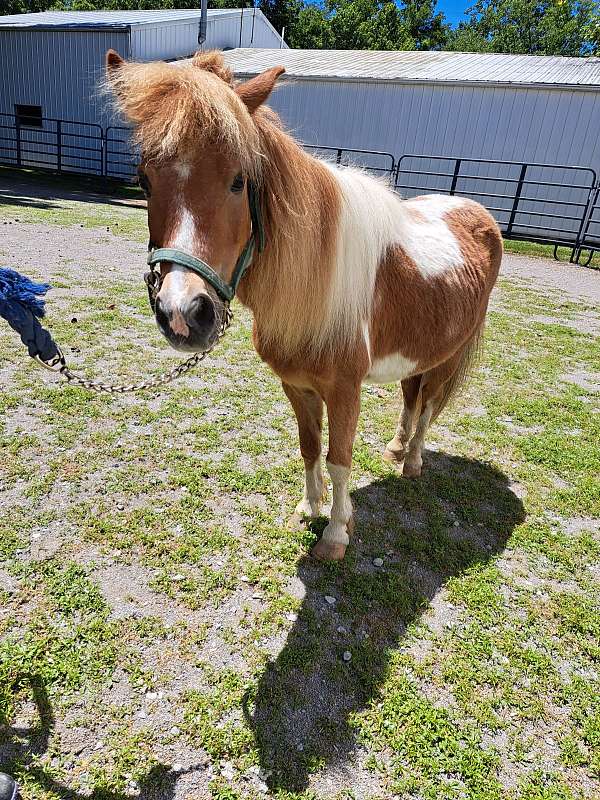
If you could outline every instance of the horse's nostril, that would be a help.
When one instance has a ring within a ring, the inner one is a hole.
[[[163,307],[161,300],[158,295],[155,300],[155,306],[154,310],[156,319],[159,326],[166,330],[169,326],[169,318]]]
[[[215,305],[209,296],[205,294],[200,294],[192,299],[189,306],[190,312],[196,324],[200,327],[206,329],[212,329],[215,323],[216,315]]]

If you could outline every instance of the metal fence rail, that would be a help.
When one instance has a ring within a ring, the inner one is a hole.
[[[306,150],[344,165],[353,164],[384,178],[405,197],[431,192],[468,197],[481,202],[495,217],[505,238],[531,241],[554,245],[554,256],[558,257],[558,247],[569,247],[571,262],[581,263],[587,252],[586,266],[596,252],[600,252],[600,185],[596,172],[589,167],[413,154],[404,154],[397,158],[387,152],[322,145],[304,144]],[[47,169],[55,172],[95,175],[120,181],[135,181],[139,154],[131,141],[131,129],[121,126],[103,127],[97,124],[43,117],[40,126],[24,125],[14,114],[0,113],[0,164],[16,167]]]
[[[322,156],[329,158],[335,153],[335,164],[358,166],[377,175],[385,176],[393,181],[397,168],[394,156],[387,152],[358,149],[351,149],[332,146],[306,144],[302,143],[302,147],[318,157]]]
[[[597,174],[593,169],[585,167],[482,159],[405,154],[398,161],[395,186],[403,195],[414,196],[427,190],[472,198],[483,204],[494,215],[505,238],[531,241],[573,248],[586,247],[591,243],[585,243],[586,222],[597,185]]]
[[[102,126],[96,124],[50,118],[42,118],[40,128],[23,125],[15,115],[2,113],[0,117],[0,162],[18,167],[49,169],[60,173],[68,172],[97,175],[103,175],[104,132]]]

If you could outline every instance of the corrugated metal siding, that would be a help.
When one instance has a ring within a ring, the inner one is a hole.
[[[186,22],[178,22],[171,24],[148,25],[133,27],[131,31],[131,38],[132,58],[138,60],[160,60],[178,58],[192,55],[198,48],[197,40],[198,36],[198,19]]]
[[[50,26],[58,28],[63,27],[86,27],[93,26],[104,27],[111,26],[120,27],[132,25],[159,24],[165,22],[199,20],[201,13],[199,7],[195,9],[175,9],[119,11],[50,11],[0,16],[0,27],[9,26],[16,28]],[[235,13],[235,9],[208,9],[208,17],[226,16]]]
[[[280,83],[269,102],[281,115],[288,129],[306,143],[382,151],[398,156],[406,153],[588,166],[600,171],[600,138],[597,134],[600,117],[600,92],[579,92],[542,88],[485,87],[417,84],[412,85],[305,80]],[[469,185],[469,190],[508,193],[511,184],[483,180]],[[555,169],[544,173],[545,180],[567,183],[581,182],[582,176]],[[420,178],[419,184],[433,190],[449,189],[450,178]],[[566,201],[579,201],[585,192],[562,188],[560,195]],[[471,174],[483,176],[492,174],[484,164],[472,164],[469,170]],[[543,187],[528,186],[523,196],[531,198],[542,197]],[[440,170],[439,163],[420,161],[417,168],[424,171]],[[539,226],[538,232],[545,230],[544,217],[532,217],[521,220]],[[539,213],[557,212],[557,207],[547,203],[536,206]],[[505,168],[498,177],[516,177],[518,170]],[[482,194],[478,199],[487,206],[493,202]],[[500,201],[500,207],[510,207],[509,201]],[[565,222],[565,226],[572,230],[577,224]],[[532,172],[531,179],[542,178]],[[570,209],[565,207],[564,214],[570,215]],[[449,171],[446,163],[441,171]]]
[[[0,31],[0,70],[4,78],[0,84],[0,111],[13,113],[15,103],[41,105],[43,116],[101,124],[108,119],[106,99],[100,96],[98,85],[103,73],[104,58],[107,49],[112,48],[129,58],[129,37],[127,31],[48,31],[44,32],[20,30],[16,31]]]
[[[282,55],[268,50],[253,50],[239,51],[230,55],[230,65],[238,74],[256,74],[278,63],[284,64],[290,77],[359,80],[490,83],[600,86],[600,58],[588,58],[442,52],[404,51],[363,51],[291,50]]]

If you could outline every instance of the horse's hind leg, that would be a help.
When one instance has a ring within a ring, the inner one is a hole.
[[[323,407],[323,401],[317,393],[310,390],[301,389],[282,382],[283,388],[293,408],[297,418],[301,453],[305,463],[305,485],[303,497],[296,507],[295,511],[287,524],[291,527],[296,527],[306,518],[313,518],[319,516],[324,496],[324,486],[321,462],[321,442]]]
[[[403,408],[399,419],[394,438],[387,445],[383,457],[388,461],[400,463],[404,460],[407,450],[407,446],[413,431],[418,406],[422,375],[418,375],[401,381],[403,397]]]
[[[404,460],[403,473],[404,477],[417,477],[421,474],[422,466],[422,451],[427,430],[432,418],[437,416],[444,397],[444,390],[447,382],[451,379],[459,365],[462,357],[462,350],[449,359],[423,375],[421,383],[421,412]]]

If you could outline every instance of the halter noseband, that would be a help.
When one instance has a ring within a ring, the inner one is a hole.
[[[236,263],[230,284],[225,283],[222,279],[208,263],[179,249],[171,248],[158,248],[150,247],[147,260],[153,273],[155,265],[161,262],[169,262],[183,266],[196,272],[211,285],[224,303],[229,304],[234,296],[240,281],[251,262],[256,245],[260,253],[265,247],[265,235],[260,213],[259,202],[255,186],[251,181],[247,181],[248,197],[251,220],[251,234],[245,246]],[[153,278],[152,285],[157,281]]]

